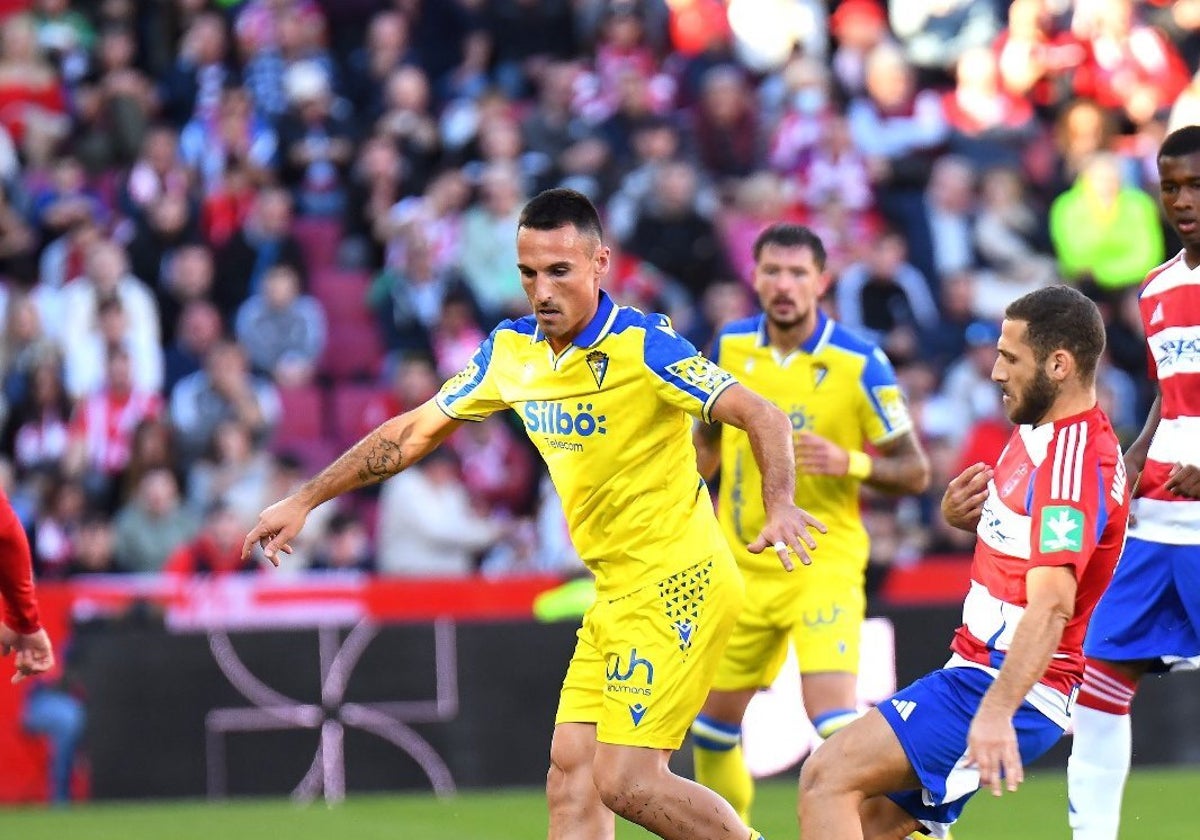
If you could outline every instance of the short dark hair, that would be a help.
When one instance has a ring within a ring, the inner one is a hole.
[[[1180,157],[1200,152],[1200,126],[1190,125],[1178,129],[1170,133],[1163,141],[1159,149],[1158,158],[1171,157]]]
[[[822,241],[812,230],[802,225],[787,223],[775,223],[763,230],[754,242],[752,252],[756,261],[760,258],[762,250],[768,245],[774,245],[786,248],[797,247],[808,247],[811,251],[818,270],[823,271],[826,265],[827,253]]]
[[[575,190],[564,188],[551,188],[540,193],[527,202],[519,217],[518,227],[544,231],[554,230],[569,224],[582,233],[589,234],[602,241],[603,233],[599,215],[594,205],[585,195]]]
[[[1101,314],[1095,303],[1077,289],[1064,285],[1052,285],[1027,294],[1011,302],[1005,310],[1005,319],[1026,322],[1026,341],[1033,349],[1039,364],[1045,361],[1052,352],[1063,348],[1074,357],[1082,379],[1087,383],[1093,380],[1099,359],[1105,348],[1105,330]]]

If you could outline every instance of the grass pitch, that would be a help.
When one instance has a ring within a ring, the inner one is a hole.
[[[545,836],[545,814],[541,791],[468,792],[442,802],[428,795],[357,796],[336,807],[296,805],[285,800],[243,800],[217,804],[201,802],[164,802],[125,804],[89,804],[54,810],[28,808],[0,809],[0,837],[27,840],[342,840],[538,840]],[[1027,781],[1020,791],[997,799],[981,792],[971,802],[955,830],[957,840],[1061,840],[1070,837],[1066,822],[1066,782],[1062,772],[1046,772]],[[1200,790],[1200,770],[1138,770],[1133,773],[1126,791],[1121,840],[1153,840],[1200,837],[1200,822],[1192,807]],[[795,787],[789,780],[760,784],[756,806],[756,825],[770,840],[785,840],[798,836],[794,817]],[[652,836],[628,824],[618,825],[618,840],[641,840]]]

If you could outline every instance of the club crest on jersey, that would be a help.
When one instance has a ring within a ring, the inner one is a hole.
[[[828,366],[819,363],[812,366],[813,390],[817,389],[828,375]]]
[[[602,387],[609,364],[609,356],[601,350],[592,350],[586,357],[586,361],[596,383],[598,389]]]
[[[1015,490],[1022,479],[1024,479],[1028,472],[1028,464],[1023,462],[1017,468],[1009,478],[1005,482],[1000,492],[1001,497],[1007,497]]]

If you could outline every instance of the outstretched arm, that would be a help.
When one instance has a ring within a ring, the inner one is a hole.
[[[415,463],[434,449],[463,422],[446,415],[431,399],[417,408],[385,421],[294,493],[263,511],[257,523],[247,536],[243,546],[243,558],[247,557],[256,542],[261,544],[265,555],[273,564],[278,565],[277,551],[291,552],[288,543],[302,528],[309,512],[321,504],[341,494],[383,481]]]
[[[779,408],[740,384],[733,384],[721,393],[711,411],[712,420],[731,424],[746,431],[756,461],[762,475],[762,493],[767,521],[757,539],[748,546],[750,552],[759,553],[771,546],[776,550],[785,569],[794,568],[789,556],[789,547],[805,565],[811,563],[807,550],[815,549],[817,544],[809,532],[810,528],[826,534],[825,526],[795,505],[795,463],[792,445],[792,426],[790,420]]]

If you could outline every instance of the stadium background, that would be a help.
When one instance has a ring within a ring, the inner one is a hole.
[[[1126,442],[1139,430],[1150,396],[1134,298],[1142,274],[1176,248],[1155,209],[1154,149],[1167,129],[1196,120],[1200,3],[1111,0],[958,0],[880,4],[867,0],[328,0],[96,0],[5,0],[0,5],[0,480],[28,528],[46,608],[65,666],[49,678],[0,692],[0,799],[32,803],[50,798],[47,742],[21,726],[34,694],[63,698],[79,740],[70,779],[74,798],[212,793],[211,749],[226,749],[228,794],[330,791],[316,746],[337,743],[346,703],[409,703],[381,711],[436,747],[468,786],[534,782],[570,626],[531,623],[533,598],[579,572],[551,489],[514,419],[498,418],[455,435],[447,451],[379,489],[337,501],[313,518],[286,569],[269,573],[234,556],[252,516],[382,419],[426,399],[499,319],[526,310],[514,264],[514,219],[525,196],[560,183],[586,191],[602,208],[615,258],[608,289],[621,302],[664,311],[702,349],[724,322],[751,312],[748,246],[764,225],[781,218],[810,224],[828,243],[835,282],[826,308],[888,349],[935,467],[930,494],[898,503],[866,495],[874,612],[894,620],[900,681],[939,662],[965,582],[968,544],[936,516],[939,491],[963,464],[994,458],[1008,431],[988,375],[1003,304],[1026,290],[1063,278],[1094,295],[1110,328],[1100,396]],[[1195,762],[1198,709],[1187,679],[1152,685],[1139,704],[1138,761]],[[301,731],[213,747],[219,713],[262,687],[303,707]],[[346,770],[348,789],[428,788],[433,783],[377,738],[345,741],[372,770]],[[435,640],[453,632],[462,703],[440,704]],[[363,664],[330,696],[329,670],[352,639]]]

